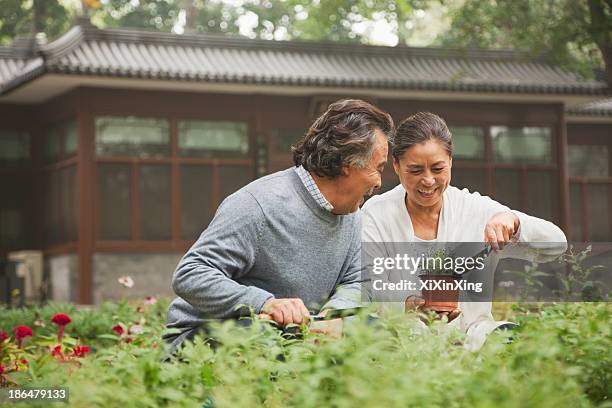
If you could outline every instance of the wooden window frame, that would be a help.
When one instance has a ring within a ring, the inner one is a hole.
[[[577,185],[580,189],[581,212],[580,213],[582,229],[582,234],[581,239],[585,242],[590,242],[590,226],[591,216],[588,211],[588,190],[589,186],[603,184],[608,185],[610,190],[609,195],[609,202],[612,203],[612,140],[587,134],[580,135],[580,139],[572,138],[568,140],[568,146],[608,145],[608,170],[609,174],[607,177],[603,176],[599,177],[593,176],[569,176],[569,181],[570,185]],[[609,233],[612,238],[612,205],[610,205],[609,212]]]
[[[147,252],[170,251],[183,251],[193,244],[193,240],[187,240],[182,237],[181,208],[183,199],[181,189],[181,166],[186,164],[191,165],[210,166],[212,171],[211,208],[209,216],[211,220],[221,201],[221,193],[219,175],[219,167],[227,165],[242,166],[249,169],[251,177],[255,178],[256,149],[249,122],[241,120],[169,116],[146,115],[146,117],[168,121],[170,151],[169,156],[156,158],[152,157],[142,158],[126,156],[94,155],[93,183],[97,182],[97,171],[98,165],[106,163],[115,163],[131,165],[130,180],[131,212],[131,239],[121,240],[103,240],[98,237],[100,220],[99,195],[98,188],[94,188],[93,228],[94,240],[94,250],[101,252],[129,252],[138,251]],[[249,140],[249,149],[245,158],[227,159],[214,158],[180,157],[179,152],[179,145],[178,122],[183,120],[224,121],[244,122],[247,126],[247,136]],[[139,167],[144,164],[170,165],[170,214],[171,228],[169,240],[145,240],[140,238],[141,228],[141,222],[139,176]],[[145,117],[140,115],[127,114],[96,114],[96,116],[128,116]]]
[[[507,169],[520,171],[519,187],[521,192],[519,199],[520,207],[514,209],[528,213],[528,196],[527,192],[528,178],[529,171],[546,171],[550,173],[557,182],[554,185],[556,194],[562,181],[559,171],[559,158],[558,154],[559,136],[558,128],[556,124],[548,122],[540,123],[507,123],[489,122],[485,123],[451,122],[448,128],[457,127],[470,127],[481,128],[483,132],[485,147],[485,153],[484,160],[477,160],[453,159],[453,169],[479,169],[485,171],[486,179],[487,191],[481,193],[489,195],[494,198],[499,184],[495,179],[495,170],[500,169]],[[505,126],[509,128],[522,127],[536,127],[549,128],[551,137],[551,155],[552,163],[543,164],[531,163],[506,163],[496,162],[494,158],[493,145],[491,130],[493,126]],[[550,208],[554,218],[561,220],[561,215],[559,209]],[[555,193],[552,197],[556,197]]]

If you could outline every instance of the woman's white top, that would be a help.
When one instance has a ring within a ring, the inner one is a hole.
[[[449,186],[443,194],[443,203],[438,224],[436,242],[484,242],[484,228],[494,214],[511,209],[486,196]],[[415,236],[411,220],[405,204],[406,191],[401,184],[386,193],[372,197],[364,205],[362,209],[363,222],[362,239],[363,243],[377,243],[386,247],[385,252],[390,255],[395,253],[392,243],[425,241]],[[519,229],[513,239],[517,244],[507,246],[497,253],[492,252],[488,259],[490,270],[494,271],[500,258],[517,258],[537,262],[549,262],[560,256],[567,248],[566,237],[560,228],[548,221],[512,210],[518,216],[520,223]],[[478,350],[484,343],[487,334],[499,326],[508,322],[495,322],[491,313],[492,302],[460,302],[461,315],[450,323],[450,327],[458,328],[468,334],[467,348]],[[404,307],[398,304],[394,307]]]

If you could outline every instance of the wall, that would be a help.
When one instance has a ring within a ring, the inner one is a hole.
[[[50,285],[48,299],[57,302],[78,302],[79,281],[78,266],[78,254],[62,254],[60,255],[53,255],[45,256],[44,261],[44,271]]]
[[[117,300],[124,296],[139,298],[151,296],[161,297],[166,296],[174,296],[171,287],[171,277],[183,253],[94,253],[93,258],[93,300],[95,304],[110,300]],[[118,283],[118,278],[126,275],[131,277],[134,282],[133,288],[127,289]]]

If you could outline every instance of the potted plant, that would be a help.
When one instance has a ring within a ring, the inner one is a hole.
[[[424,308],[435,311],[438,313],[449,313],[459,308],[458,307],[459,290],[455,286],[455,282],[457,278],[452,268],[447,268],[447,255],[445,249],[437,249],[430,254],[427,258],[428,262],[418,275],[423,284],[421,291],[422,298],[425,300]]]

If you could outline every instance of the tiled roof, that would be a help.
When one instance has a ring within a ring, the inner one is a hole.
[[[98,29],[90,25],[77,25],[53,43],[39,46],[30,59],[18,59],[15,47],[0,48],[0,95],[44,73],[77,74],[100,76],[229,83],[415,90],[424,90],[594,95],[605,95],[608,90],[604,82],[580,78],[577,74],[566,72],[543,59],[530,59],[520,52],[500,50],[454,50],[437,48],[387,47],[332,43],[266,41],[206,34],[183,35],[128,29]]]
[[[597,116],[608,117],[612,117],[612,98],[597,101],[586,104],[580,106],[567,109],[567,113],[571,115]]]

